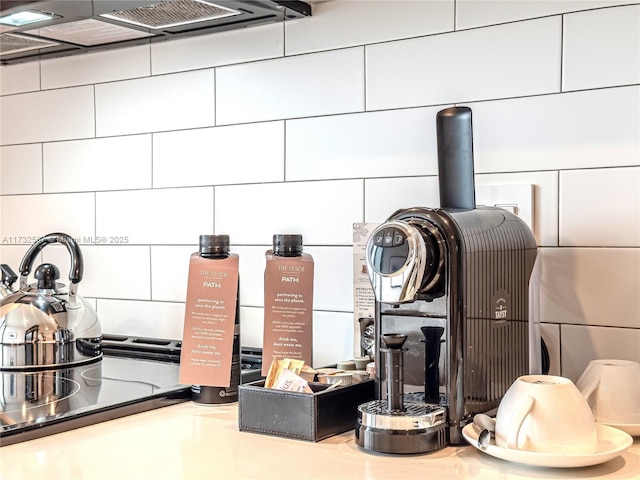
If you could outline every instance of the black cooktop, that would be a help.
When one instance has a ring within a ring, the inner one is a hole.
[[[190,386],[178,384],[180,341],[145,339],[105,335],[103,342],[103,357],[95,362],[70,368],[27,371],[0,371],[0,446],[5,446],[93,424],[190,400],[191,396]],[[242,383],[260,379],[261,352],[243,349],[242,356],[243,362]]]

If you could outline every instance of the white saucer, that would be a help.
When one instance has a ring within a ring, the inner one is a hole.
[[[478,428],[472,422],[463,428],[462,433],[466,440],[473,446],[483,452],[500,459],[528,465],[545,467],[568,468],[590,466],[606,462],[616,457],[634,443],[632,437],[623,431],[609,426],[600,424],[596,424],[598,441],[597,452],[593,454],[582,454],[574,455],[532,452],[523,450],[510,449],[496,446],[493,438],[485,450],[481,450],[478,445]]]
[[[608,423],[604,424],[615,428],[616,428],[625,432],[633,437],[640,436],[640,424],[617,424]]]

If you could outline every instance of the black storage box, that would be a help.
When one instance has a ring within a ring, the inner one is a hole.
[[[355,428],[357,420],[357,409],[360,404],[373,400],[375,394],[374,379],[347,386],[326,390],[331,385],[315,383],[309,384],[314,394],[290,392],[264,388],[264,379],[239,386],[239,430],[298,439],[316,442]]]

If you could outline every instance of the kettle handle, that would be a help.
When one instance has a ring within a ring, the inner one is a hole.
[[[64,245],[70,253],[71,259],[71,269],[69,274],[70,286],[70,295],[75,295],[77,289],[76,285],[82,280],[83,270],[83,261],[81,252],[75,240],[65,233],[51,233],[42,237],[29,248],[20,264],[19,269],[21,277],[20,280],[20,288],[26,286],[28,276],[31,271],[35,258],[46,245],[53,243],[60,243]]]

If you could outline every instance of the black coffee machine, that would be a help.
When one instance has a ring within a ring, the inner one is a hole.
[[[367,450],[390,453],[421,453],[463,443],[462,429],[478,413],[493,414],[506,391],[518,376],[540,372],[540,341],[538,325],[530,316],[530,282],[537,253],[537,245],[529,227],[515,215],[503,209],[492,207],[476,207],[475,198],[471,111],[468,107],[454,107],[440,111],[436,117],[441,208],[413,208],[398,210],[371,233],[366,252],[367,268],[376,298],[375,327],[375,351],[377,400],[360,405],[356,432],[357,444]]]

